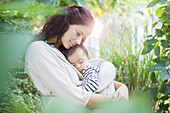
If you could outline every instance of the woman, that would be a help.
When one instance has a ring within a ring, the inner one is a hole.
[[[36,41],[30,44],[26,52],[25,67],[27,72],[30,76],[38,90],[46,97],[53,96],[69,99],[76,103],[87,107],[94,108],[100,102],[111,98],[113,97],[106,96],[85,91],[78,87],[82,83],[79,81],[83,78],[79,72],[65,59],[64,55],[60,52],[63,47],[67,49],[71,48],[77,44],[82,44],[85,40],[91,33],[94,25],[94,20],[92,16],[88,10],[80,6],[72,5],[73,6],[68,6],[58,10],[57,14],[52,16],[48,18],[42,30],[41,35],[42,41]],[[128,91],[126,86],[120,83],[115,82],[115,87],[117,90],[115,94],[115,99],[117,95],[119,97],[127,98]]]

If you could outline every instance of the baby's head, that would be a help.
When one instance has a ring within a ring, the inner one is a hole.
[[[77,45],[69,49],[64,50],[63,53],[69,62],[80,72],[82,72],[84,68],[85,69],[89,64],[90,60],[90,56],[88,52],[88,51],[85,46],[81,44],[82,45]]]

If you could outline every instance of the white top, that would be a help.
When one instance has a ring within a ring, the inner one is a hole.
[[[68,99],[70,99],[76,103],[85,106],[88,102],[92,94],[92,92],[88,92],[84,90],[79,87],[82,83],[79,79],[83,79],[82,75],[67,61],[63,55],[58,49],[54,48],[42,41],[36,41],[29,45],[29,46],[26,52],[25,63],[25,68],[28,74],[32,79],[34,83],[37,88],[42,94],[46,96],[50,95],[54,95],[57,97],[62,97]]]

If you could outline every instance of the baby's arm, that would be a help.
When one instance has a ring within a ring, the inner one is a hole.
[[[87,80],[85,84],[84,85],[83,87],[82,85],[82,89],[83,89],[89,92],[93,92],[97,90],[99,87],[99,68],[93,65],[89,65],[86,69],[84,69],[83,73],[82,73],[84,78],[88,79]]]

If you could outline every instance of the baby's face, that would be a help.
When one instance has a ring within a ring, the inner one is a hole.
[[[78,48],[72,55],[67,58],[70,63],[80,72],[84,71],[82,70],[84,69],[88,66],[90,61],[90,57],[87,57],[87,56],[81,48]]]

